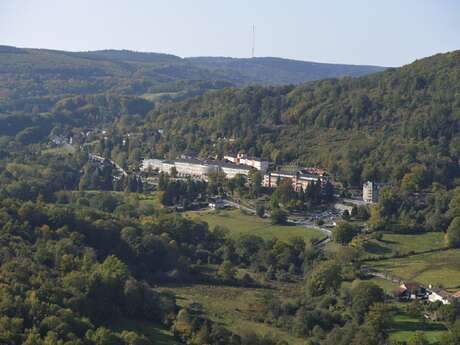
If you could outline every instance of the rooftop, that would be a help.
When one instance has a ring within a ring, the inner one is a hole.
[[[229,162],[223,161],[211,161],[208,163],[212,164],[217,165],[221,167],[225,167],[230,168],[242,170],[249,170],[253,168],[247,165],[238,164],[234,164]]]

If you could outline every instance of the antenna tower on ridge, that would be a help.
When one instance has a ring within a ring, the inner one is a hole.
[[[253,32],[252,43],[252,58],[256,57],[255,56],[255,26],[253,23],[252,34]]]

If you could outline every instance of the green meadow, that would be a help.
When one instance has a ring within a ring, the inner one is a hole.
[[[189,212],[186,215],[191,218],[198,218],[208,223],[211,229],[217,226],[225,227],[229,232],[229,237],[236,238],[242,235],[249,234],[259,236],[265,239],[270,239],[277,238],[284,241],[297,237],[301,237],[307,241],[314,239],[322,239],[326,237],[323,233],[316,229],[307,228],[302,226],[288,225],[272,225],[269,219],[262,218],[252,215],[243,214],[240,210],[219,210],[215,211]]]
[[[410,340],[414,335],[416,331],[422,331],[427,339],[431,343],[436,343],[440,341],[443,335],[446,331],[446,327],[441,323],[429,322],[402,313],[394,316],[393,318],[392,327],[389,332],[389,337],[391,341],[400,342],[406,342]]]

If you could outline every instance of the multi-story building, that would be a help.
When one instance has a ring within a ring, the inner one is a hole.
[[[381,188],[387,185],[386,183],[380,183],[371,181],[367,181],[367,182],[363,184],[363,201],[367,203],[373,203],[378,202]]]
[[[206,163],[205,161],[201,161],[196,159],[181,159],[173,161],[179,177],[185,177],[189,176],[195,178],[202,179],[206,179],[206,177],[213,173],[218,171],[218,167],[214,165]]]
[[[224,156],[224,159],[238,165],[246,165],[254,168],[258,170],[264,171],[268,170],[269,166],[269,162],[261,159],[257,157],[252,157],[245,154],[238,153],[236,157],[232,156]]]
[[[251,169],[251,167],[246,165],[238,164],[240,165],[218,161],[214,162],[214,163],[226,176],[226,178],[230,179],[236,177],[234,176],[241,175],[248,176]]]
[[[324,176],[315,175],[304,172],[301,170],[293,173],[291,172],[285,172],[281,171],[275,172],[271,172],[264,175],[263,185],[264,187],[273,188],[277,187],[280,182],[286,179],[290,179],[293,187],[296,191],[304,190],[312,183],[323,183],[327,181]]]
[[[221,172],[225,174],[228,179],[232,178],[240,174],[248,177],[251,167],[244,165],[238,165],[221,161],[204,161],[190,158],[167,161],[169,160],[147,159],[143,161],[140,169],[145,172],[152,171],[171,173],[171,169],[174,167],[179,177],[190,177],[198,179],[207,180],[210,174]]]
[[[162,170],[163,164],[164,161],[159,159],[145,159],[144,161],[143,159],[140,169],[141,171],[145,172],[158,170],[158,171]]]

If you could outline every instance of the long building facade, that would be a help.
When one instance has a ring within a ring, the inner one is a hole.
[[[239,153],[235,156],[224,156],[224,160],[226,160],[232,163],[240,165],[244,165],[249,166],[261,171],[267,171],[269,168],[269,162],[261,159],[257,157],[251,157],[244,154]]]
[[[171,169],[175,168],[179,177],[190,177],[204,180],[208,180],[209,175],[219,173],[225,174],[226,178],[233,178],[238,175],[248,176],[252,167],[239,164],[234,164],[221,161],[204,161],[196,159],[160,160],[162,159],[147,159],[142,162],[140,170],[144,172],[154,171],[167,173],[171,173]]]
[[[249,176],[251,169],[258,169],[263,175],[263,179],[262,186],[269,188],[276,188],[280,182],[287,179],[291,181],[294,190],[298,191],[304,190],[312,183],[324,183],[328,180],[324,173],[320,174],[311,173],[309,169],[302,169],[295,172],[285,172],[281,171],[271,172],[265,172],[268,167],[268,163],[258,159],[254,159],[238,155],[238,157],[224,156],[225,161],[213,160],[200,160],[192,158],[172,160],[150,159],[143,160],[140,170],[144,172],[159,172],[170,173],[174,167],[178,177],[189,177],[202,180],[207,181],[210,175],[220,173],[225,174],[226,178],[231,179],[238,175]],[[249,166],[241,162],[248,162],[248,159],[252,159]]]

